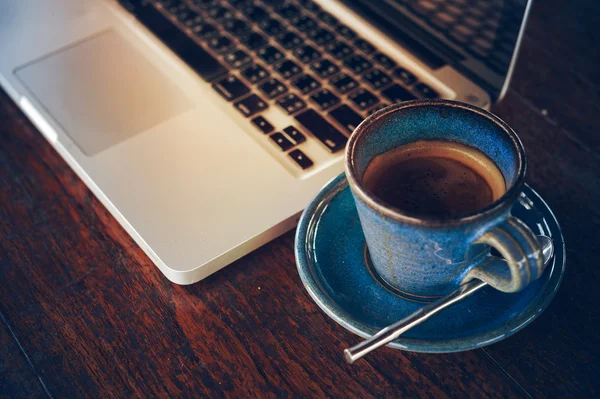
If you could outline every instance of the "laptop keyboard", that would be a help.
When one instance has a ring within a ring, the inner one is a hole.
[[[243,115],[251,120],[253,126],[293,161],[301,171],[314,167],[314,162],[302,150],[307,140],[317,140],[329,153],[337,153],[344,148],[349,135],[366,116],[392,103],[421,98],[437,98],[439,94],[370,43],[311,0],[182,0],[134,1],[123,1],[139,20],[185,62],[204,80],[211,83],[215,91]],[[298,122],[278,131],[262,112],[276,106]]]
[[[406,7],[415,14],[430,27],[439,32],[448,39],[467,51],[469,55],[479,60],[499,74],[504,75],[508,68],[511,60],[515,42],[519,32],[522,19],[523,1],[518,0],[494,1],[456,0],[446,1],[424,0],[402,0],[397,3]],[[503,29],[498,29],[501,22]]]

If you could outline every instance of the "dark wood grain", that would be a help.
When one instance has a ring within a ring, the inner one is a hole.
[[[42,397],[46,395],[45,389],[35,373],[20,345],[3,319],[0,317],[0,398],[19,397]]]
[[[572,0],[568,2],[561,0],[547,0],[543,1],[534,1],[532,7],[526,32],[526,36],[535,42],[535,45],[550,55],[550,66],[556,61],[563,62],[568,66],[568,75],[578,75],[597,88],[600,84],[600,70],[598,66],[600,56],[596,50],[600,38],[600,31],[597,26],[600,9],[600,3],[596,1],[584,0]],[[559,80],[567,76],[558,73],[555,78]],[[569,93],[560,92],[560,96],[553,96],[557,99]],[[544,67],[538,60],[540,67]]]
[[[600,274],[594,254],[599,242],[598,228],[600,224],[600,158],[558,127],[547,123],[543,116],[532,114],[528,105],[524,100],[511,94],[496,110],[499,115],[517,129],[527,150],[530,169],[528,181],[539,191],[554,211],[561,224],[567,245],[567,268],[562,285],[555,299],[539,320],[517,335],[485,350],[493,357],[527,390],[540,396],[563,397],[596,397],[600,395],[598,382],[594,380],[594,375],[600,375],[598,367],[600,332],[596,327],[600,321],[597,307],[600,302],[600,292],[597,288]]]
[[[600,120],[597,116],[597,111],[600,100],[600,57],[595,50],[600,39],[600,31],[595,26],[594,21],[600,13],[600,3],[595,1],[573,0],[567,7],[564,1],[556,0],[534,1],[516,69],[510,87],[516,92],[551,124],[561,128],[596,152],[600,152]]]
[[[600,129],[600,120],[597,116],[597,106],[600,102],[600,88],[592,86],[583,76],[570,70],[571,65],[565,57],[557,58],[540,47],[532,40],[526,37],[523,41],[523,50],[520,55],[520,62],[512,81],[512,87],[521,97],[523,104],[533,108],[532,111],[541,115],[552,128],[556,126],[595,152],[600,152],[600,137],[597,133]]]
[[[186,397],[478,397],[599,397],[599,343],[600,272],[594,252],[600,243],[600,109],[598,60],[592,51],[600,39],[595,20],[600,9],[595,1],[535,1],[511,91],[493,110],[516,130],[526,147],[529,160],[529,182],[553,208],[563,228],[567,244],[567,272],[558,295],[540,318],[518,334],[483,350],[443,355],[425,355],[384,349],[352,366],[344,364],[340,350],[359,339],[332,321],[311,301],[298,278],[293,257],[293,232],[288,233],[196,285],[183,287],[170,284],[3,92],[0,97],[0,397],[119,397],[163,396]]]

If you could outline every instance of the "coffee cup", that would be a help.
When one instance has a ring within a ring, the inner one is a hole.
[[[386,283],[406,296],[418,299],[435,298],[450,293],[463,283],[476,278],[503,292],[518,292],[539,277],[543,270],[543,254],[536,236],[524,223],[510,213],[523,188],[526,171],[526,160],[524,148],[516,133],[504,122],[490,112],[465,104],[444,100],[419,100],[392,105],[371,115],[356,128],[346,147],[345,161],[346,175],[353,194],[374,272]],[[504,259],[490,254],[493,247]]]

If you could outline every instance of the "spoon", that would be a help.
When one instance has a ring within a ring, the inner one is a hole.
[[[344,350],[344,357],[347,363],[351,364],[374,350],[391,342],[414,327],[422,323],[438,312],[453,305],[488,285],[486,282],[475,279],[462,285],[456,290],[444,297],[421,308],[407,317],[381,330],[371,337],[350,348]],[[554,247],[551,238],[544,236],[538,236],[544,259],[544,267],[547,266],[554,252]]]

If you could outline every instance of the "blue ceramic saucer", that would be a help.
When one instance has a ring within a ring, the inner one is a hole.
[[[331,318],[350,331],[364,338],[369,337],[381,329],[409,315],[424,305],[405,298],[388,287],[375,276],[367,264],[364,238],[352,195],[343,173],[326,185],[305,210],[298,225],[295,247],[297,265],[301,279],[312,298]],[[555,253],[543,276],[519,293],[507,294],[487,287],[427,320],[390,344],[393,348],[411,351],[436,353],[469,350],[495,343],[515,333],[529,324],[547,307],[558,289],[565,269],[565,251],[563,237],[559,226],[549,207],[535,191],[526,186],[518,202],[513,208],[512,214],[524,221],[535,233],[551,237],[555,245]]]

